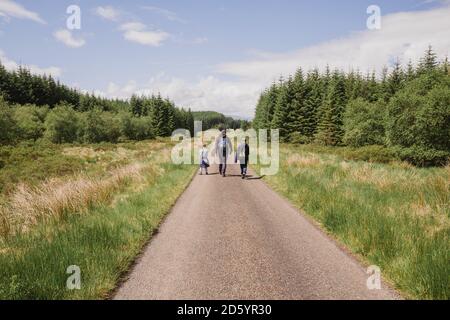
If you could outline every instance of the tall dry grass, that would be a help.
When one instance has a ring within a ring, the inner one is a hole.
[[[56,178],[52,178],[37,186],[32,186],[20,183],[12,194],[8,202],[0,207],[0,235],[3,236],[25,232],[39,222],[49,219],[61,218],[65,213],[80,213],[93,206],[104,203],[110,200],[117,191],[130,182],[142,179],[141,173],[145,169],[149,169],[149,165],[144,165],[140,163],[136,163],[113,170],[107,177],[92,177],[82,174],[67,179]]]

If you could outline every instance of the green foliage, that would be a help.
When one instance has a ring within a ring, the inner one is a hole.
[[[15,105],[14,109],[19,108],[11,121],[10,110],[2,107],[2,115],[4,123],[2,130],[12,127],[0,137],[0,143],[5,144],[29,139],[36,140],[44,135],[52,141],[60,143],[77,141],[100,142],[113,142],[117,141],[121,133],[126,132],[125,137],[137,137],[141,139],[157,136],[170,136],[175,128],[186,128],[193,133],[194,127],[194,118],[192,112],[177,108],[169,99],[164,99],[159,95],[150,97],[133,95],[129,101],[109,99],[98,97],[93,94],[81,93],[56,81],[50,76],[33,75],[28,69],[21,67],[14,71],[7,71],[0,62],[0,93],[9,105]],[[129,131],[122,126],[128,121],[121,121],[118,114],[129,113],[136,118],[145,117],[151,117],[142,120],[134,120],[128,122],[131,126]],[[69,106],[78,113],[59,109],[55,112],[50,111],[48,123],[45,119],[48,108],[56,109],[61,105]],[[230,128],[240,127],[240,121],[224,117],[225,123],[230,124]],[[20,105],[31,105],[21,109]],[[147,127],[150,119],[152,128]],[[42,107],[41,109],[30,106]],[[74,123],[69,124],[73,119]]]
[[[125,113],[121,115],[121,129],[122,135],[131,140],[138,140],[150,139],[154,138],[154,134],[152,124],[152,119],[149,117],[133,117],[130,113]]]
[[[418,140],[418,144],[433,149],[450,151],[450,92],[449,87],[443,85],[434,88],[427,94],[425,103],[418,112],[417,117],[417,129],[419,133]]]
[[[417,166],[423,167],[436,166],[444,166],[449,163],[450,155],[449,151],[438,150],[425,147],[421,146],[413,145],[415,146],[405,148],[397,146],[392,148],[395,150],[397,157],[404,161],[406,161]]]
[[[402,158],[418,165],[443,164],[446,152],[450,152],[450,79],[448,58],[440,63],[430,46],[416,68],[410,61],[404,70],[398,60],[390,69],[384,67],[380,79],[376,78],[374,71],[368,73],[364,78],[358,70],[347,73],[337,70],[331,73],[328,66],[322,75],[317,69],[309,71],[305,80],[302,70],[298,70],[294,78],[290,77],[288,81],[275,83],[261,94],[257,104],[253,124],[254,128],[279,128],[281,139],[299,144],[315,143],[327,146],[346,145],[356,147],[375,145],[389,146],[397,158]],[[419,154],[413,155],[414,149]]]
[[[108,142],[117,142],[117,141],[121,134],[120,121],[118,117],[114,114],[110,112],[103,112],[98,109],[94,109],[84,114],[83,121],[84,124],[83,128],[84,138],[85,142],[91,143]]]
[[[34,105],[26,105],[22,106],[18,106],[14,108],[14,116],[17,124],[18,134],[21,140],[36,140],[42,137],[45,129],[44,123],[48,112],[49,111],[48,107],[38,107]]]
[[[420,155],[433,155],[435,150],[450,151],[450,92],[448,84],[448,79],[444,78],[439,79],[433,74],[423,74],[413,81],[391,99],[388,106],[387,121],[387,137],[390,145],[406,148],[413,148],[409,150],[420,150]],[[427,162],[427,158],[422,160],[413,162]],[[430,82],[434,83],[433,86],[425,85]],[[431,89],[425,93],[424,87]],[[434,156],[428,159],[433,162]],[[431,153],[423,152],[428,149]],[[416,88],[420,86],[420,91]],[[411,152],[407,150],[406,153]]]
[[[271,87],[264,92],[260,97],[257,105],[256,110],[255,118],[253,122],[253,127],[257,129],[269,129],[273,128],[272,123],[275,107],[276,108],[277,99],[279,91],[279,88],[277,84],[273,83]]]
[[[12,108],[5,102],[0,95],[0,144],[10,144],[14,142],[17,138],[17,125]]]
[[[292,104],[293,104],[294,97],[293,82],[290,77],[286,83],[281,82],[275,107],[274,114],[272,121],[271,128],[275,128],[280,130],[280,138],[287,141],[287,138],[291,132],[291,127],[287,125],[289,124],[290,112],[293,108]]]
[[[343,130],[343,114],[345,110],[346,99],[345,90],[345,82],[344,75],[337,71],[335,71],[328,85],[328,90],[325,98],[319,110],[321,117],[318,123],[316,138],[316,142],[328,145],[340,145],[344,133]]]
[[[174,117],[175,113],[174,108],[171,102],[167,100],[163,100],[159,94],[153,101],[153,105],[150,114],[152,120],[152,124],[156,136],[170,136],[175,127],[174,128],[175,121]]]
[[[385,141],[384,140],[385,129],[384,128],[384,107],[382,102],[375,103],[371,103],[359,97],[358,99],[350,101],[347,105],[346,111],[344,115],[344,128],[345,134],[343,140],[344,144],[354,147],[361,147],[367,145],[383,145]]]
[[[83,169],[83,161],[79,158],[66,155],[62,153],[62,145],[56,145],[44,140],[35,141],[25,141],[16,145],[0,146],[0,194],[4,194],[10,192],[20,182],[34,185],[35,183],[40,182],[50,177],[70,175],[75,173]]]
[[[317,115],[319,106],[322,104],[323,95],[322,92],[322,84],[319,77],[319,73],[317,69],[308,73],[307,78],[304,84],[303,99],[304,99],[302,109],[301,109],[299,122],[300,126],[300,133],[306,137],[307,137],[310,142],[315,135],[317,130],[317,121],[318,123]]]
[[[287,141],[294,144],[308,144],[313,142],[313,139],[314,138],[303,135],[299,132],[293,132],[289,134]]]
[[[65,104],[63,105],[58,105],[48,113],[45,123],[46,132],[44,136],[54,143],[73,143],[79,139],[80,129],[83,129],[80,125],[80,119],[79,114],[70,106]]]

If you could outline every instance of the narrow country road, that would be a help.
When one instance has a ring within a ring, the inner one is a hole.
[[[243,181],[238,176],[239,170],[237,166],[229,166],[229,177],[223,178],[217,174],[206,176],[196,176],[185,192],[180,198],[162,225],[158,233],[144,251],[126,280],[116,292],[115,299],[398,299],[398,295],[383,283],[381,290],[368,290],[366,284],[367,278],[366,269],[339,247],[285,200],[273,191],[262,181],[255,178]],[[216,173],[218,168],[212,168],[211,172]]]

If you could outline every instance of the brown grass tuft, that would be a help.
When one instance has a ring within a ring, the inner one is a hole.
[[[109,176],[102,178],[92,178],[85,175],[80,175],[64,180],[57,178],[50,179],[36,187],[20,184],[13,193],[8,204],[0,207],[0,235],[7,235],[11,233],[15,233],[26,232],[32,226],[40,221],[52,218],[60,218],[66,213],[80,213],[92,206],[104,203],[111,199],[115,192],[131,181],[137,180],[141,179],[141,173],[146,167],[141,164],[137,163],[114,170]]]
[[[291,155],[290,155],[287,160],[287,164],[290,166],[297,167],[308,167],[319,166],[322,162],[318,155],[313,154],[309,154],[301,155],[296,153]]]

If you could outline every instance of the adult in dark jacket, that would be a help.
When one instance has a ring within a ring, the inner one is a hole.
[[[241,173],[242,179],[246,179],[248,164],[250,151],[248,142],[248,138],[245,138],[239,146],[238,146],[236,154],[236,162],[239,161],[241,170]]]

